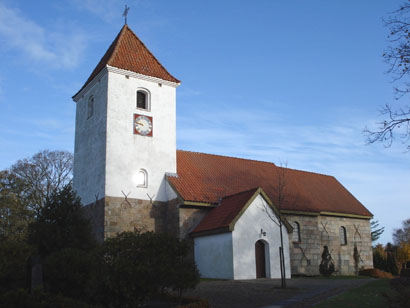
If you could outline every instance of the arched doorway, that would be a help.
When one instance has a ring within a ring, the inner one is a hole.
[[[255,251],[256,271],[256,278],[266,278],[266,268],[265,249],[265,245],[264,241],[260,240],[258,240],[255,244]]]

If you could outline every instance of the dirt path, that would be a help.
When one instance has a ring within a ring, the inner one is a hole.
[[[286,307],[290,308],[309,307],[327,298],[343,292],[349,289],[358,287],[372,280],[373,279],[328,279],[306,278],[295,278],[287,281],[287,288],[282,290],[280,280],[261,279],[255,280],[231,281],[209,281],[201,282],[195,291],[190,292],[185,295],[207,298],[212,308],[273,308]]]

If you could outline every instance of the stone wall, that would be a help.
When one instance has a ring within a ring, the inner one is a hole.
[[[301,241],[298,243],[292,242],[292,233],[289,239],[292,244],[290,246],[291,268],[292,274],[319,275],[319,267],[324,246],[328,246],[331,255],[334,261],[335,267],[338,273],[344,275],[356,273],[356,266],[354,258],[354,250],[355,244],[360,255],[357,268],[373,268],[372,255],[372,247],[370,225],[370,221],[366,219],[351,218],[327,216],[315,216],[285,215],[290,223],[297,222],[300,224],[300,231]],[[346,227],[346,233],[347,245],[341,245],[339,230],[341,226]]]
[[[157,232],[166,232],[177,236],[179,232],[178,199],[167,202],[161,202],[128,198],[112,197],[107,197],[84,207],[86,215],[90,218],[94,235],[96,236],[97,240],[101,242],[106,238],[115,236],[118,233],[125,231],[132,231],[136,229],[142,232],[152,231]]]
[[[209,212],[213,208],[197,207],[190,207],[181,206],[179,209],[179,237],[182,239],[189,239],[189,234]]]
[[[291,264],[291,271],[292,275],[296,274],[315,275],[319,275],[319,269],[321,250],[321,241],[320,239],[321,235],[318,228],[318,216],[303,216],[285,215],[286,219],[293,225],[294,220],[300,224],[300,233],[301,241],[298,243],[293,242],[292,233],[289,234],[289,245]]]

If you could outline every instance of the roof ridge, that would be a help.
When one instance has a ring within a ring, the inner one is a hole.
[[[291,168],[287,167],[277,166],[275,167],[287,169],[293,171],[301,172],[310,174],[324,176],[336,179],[334,176],[322,173],[315,172],[302,170],[298,169]]]
[[[256,187],[242,191],[228,195],[227,195],[223,197],[222,198],[222,199],[229,198],[234,196],[243,194],[248,193],[252,191],[256,191],[255,192],[259,189],[263,189],[259,186]]]
[[[106,66],[109,65],[112,60],[116,55],[118,51],[119,47],[120,44],[119,44],[122,37],[124,35],[125,29],[129,29],[127,24],[125,24],[121,29],[117,37],[114,41],[118,42],[116,43],[113,51],[110,56],[107,60]]]
[[[177,83],[180,83],[180,81],[171,74],[168,71],[159,61],[149,49],[137,35],[133,32],[131,28],[128,27],[128,25],[125,25],[127,28],[131,33],[131,34],[135,36],[135,37],[143,46],[153,58],[157,63],[158,64],[164,69],[166,73],[170,75],[171,77],[175,79]]]
[[[271,162],[264,161],[260,160],[250,159],[238,157],[232,156],[223,155],[219,154],[214,154],[201,152],[184,150],[178,150],[177,148],[177,151],[183,152],[187,152],[199,154],[213,156],[223,157],[236,159],[241,160],[251,161],[261,163],[265,163],[275,165],[273,166],[277,167],[275,163]]]
[[[241,160],[251,161],[260,163],[264,163],[271,164],[278,168],[284,168],[289,170],[294,171],[324,176],[328,177],[333,178],[337,180],[334,176],[322,173],[315,172],[311,171],[307,171],[293,168],[279,166],[274,163],[275,162],[271,162],[260,160],[250,159],[232,156],[217,154],[206,153],[202,152],[185,150],[177,149],[177,151],[183,152],[187,152],[205,155],[215,156],[222,157],[231,158]]]

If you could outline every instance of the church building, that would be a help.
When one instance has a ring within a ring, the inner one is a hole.
[[[194,257],[202,277],[234,279],[279,278],[282,265],[286,270],[286,275],[317,275],[324,246],[328,247],[339,274],[352,274],[362,267],[373,267],[372,260],[370,221],[372,214],[332,176],[280,167],[274,163],[180,150],[176,150],[176,89],[181,82],[168,72],[128,26],[124,25],[81,89],[73,96],[76,106],[74,169],[73,185],[91,219],[95,236],[100,241],[124,231],[134,230],[164,232],[192,241]]]

